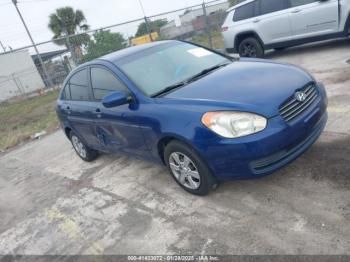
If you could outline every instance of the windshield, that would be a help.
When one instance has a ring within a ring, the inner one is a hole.
[[[182,42],[174,42],[170,44],[158,46],[148,49],[141,53],[138,53],[117,64],[121,69],[146,95],[151,96],[160,92],[168,87],[189,79],[207,69],[218,65],[231,62],[232,61],[225,57],[212,52],[206,49]]]

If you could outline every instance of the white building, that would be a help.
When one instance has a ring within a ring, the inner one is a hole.
[[[30,55],[28,50],[23,50],[4,54],[0,54],[0,102],[16,96],[23,95],[23,94],[35,92],[36,90],[44,88],[44,84],[40,75]]]

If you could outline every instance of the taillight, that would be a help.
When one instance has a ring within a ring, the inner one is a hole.
[[[230,28],[226,27],[222,27],[221,30],[221,32],[225,32]]]

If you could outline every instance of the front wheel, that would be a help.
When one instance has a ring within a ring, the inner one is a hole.
[[[195,151],[185,144],[178,141],[171,141],[166,147],[164,153],[164,158],[170,173],[178,184],[189,193],[202,196],[208,194],[212,188],[215,188],[218,184],[207,165],[199,156]]]
[[[253,37],[249,37],[245,39],[240,42],[238,49],[240,56],[245,57],[253,57],[260,58],[264,56],[264,50],[262,46],[259,41],[255,38]]]

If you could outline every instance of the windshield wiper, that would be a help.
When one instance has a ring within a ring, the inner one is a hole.
[[[171,85],[156,93],[151,96],[152,98],[157,97],[163,94],[165,94],[171,91],[172,90],[176,89],[183,86],[187,84],[187,81],[182,81],[182,82],[174,84],[175,85]]]
[[[219,64],[209,68],[203,70],[199,73],[186,80],[187,83],[189,83],[201,77],[206,75],[211,72],[227,65],[231,63],[221,63],[223,64]]]
[[[186,85],[191,82],[192,82],[201,77],[206,75],[211,72],[227,65],[231,63],[222,63],[209,68],[203,70],[199,73],[181,82],[171,85],[156,93],[151,96],[152,98],[157,97],[163,94],[165,94],[173,90]]]

